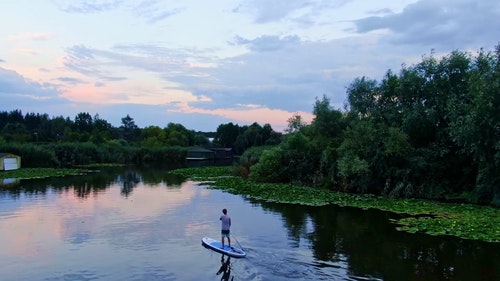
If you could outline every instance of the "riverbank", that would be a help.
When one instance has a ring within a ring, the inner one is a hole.
[[[330,204],[355,207],[366,209],[372,208],[402,214],[403,218],[392,221],[398,230],[413,233],[425,233],[431,235],[448,235],[466,239],[470,239],[496,243],[500,242],[500,210],[495,208],[468,204],[455,204],[413,199],[391,199],[370,195],[348,194],[285,184],[256,183],[232,175],[232,167],[205,167],[201,168],[189,168],[173,170],[172,173],[187,177],[211,188],[220,189],[235,194],[245,195],[253,198],[282,203],[318,206]]]

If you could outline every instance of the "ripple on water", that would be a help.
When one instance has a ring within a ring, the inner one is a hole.
[[[332,262],[315,261],[305,250],[298,249],[286,250],[282,250],[275,248],[253,248],[247,247],[246,249],[248,254],[247,259],[242,259],[240,269],[234,272],[235,276],[238,276],[239,280],[350,280],[347,273],[347,269],[348,265],[344,261]]]

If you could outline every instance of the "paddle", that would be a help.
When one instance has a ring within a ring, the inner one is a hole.
[[[236,236],[235,238],[233,234],[234,241],[235,240],[236,241],[241,250],[245,251],[236,238]]]

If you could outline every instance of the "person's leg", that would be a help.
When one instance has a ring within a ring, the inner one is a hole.
[[[224,247],[224,234],[221,234],[221,243],[223,249]]]
[[[231,239],[229,235],[228,237],[228,244],[230,248],[231,246]]]

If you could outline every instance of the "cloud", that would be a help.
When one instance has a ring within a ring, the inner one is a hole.
[[[53,89],[54,85],[46,84],[43,85],[33,81],[26,79],[15,71],[10,70],[0,67],[0,94],[5,95],[33,95],[40,96],[48,98],[57,96],[58,92]]]
[[[43,101],[52,99],[73,116],[76,112],[97,110],[100,115],[113,114],[114,118],[135,115],[146,126],[167,120],[197,127],[205,123],[209,129],[223,122],[245,122],[253,117],[273,116],[280,125],[295,112],[311,112],[316,98],[326,95],[334,108],[341,108],[346,99],[346,87],[357,77],[364,76],[379,80],[389,68],[397,72],[401,65],[418,62],[425,53],[445,54],[456,49],[468,50],[497,45],[500,18],[498,1],[446,0],[407,0],[396,3],[347,0],[286,0],[268,1],[264,0],[218,1],[214,2],[145,0],[137,1],[115,0],[87,1],[52,0],[58,8],[43,3],[38,6],[66,26],[52,25],[52,21],[39,22],[37,18],[25,20],[30,29],[15,29],[1,36],[5,39],[0,63],[5,69],[0,73],[2,105],[19,106],[26,104],[32,109],[34,96],[39,95]],[[40,28],[54,32],[25,32]],[[52,38],[57,33],[58,40],[39,41]],[[39,107],[43,111],[51,113],[51,108]],[[18,55],[20,50],[33,56]]]
[[[278,36],[264,35],[252,40],[245,39],[241,37],[237,36],[234,41],[235,45],[242,45],[247,46],[250,50],[258,52],[271,51],[277,51],[291,45],[299,43],[300,39],[298,36],[286,36],[282,38]]]
[[[56,78],[56,80],[61,82],[73,85],[81,84],[86,83],[82,80],[77,78],[67,77],[58,77],[60,78]]]
[[[68,69],[87,76],[96,78],[100,80],[111,81],[116,81],[125,80],[127,77],[119,76],[114,76],[113,69],[108,69],[108,67],[112,67],[120,64],[124,56],[120,54],[107,51],[97,50],[82,45],[78,45],[68,48],[66,52],[67,54],[63,59],[63,64]]]
[[[62,0],[58,0],[54,2],[59,6],[59,8],[63,11],[70,13],[80,13],[84,14],[89,13],[95,13],[99,12],[108,11],[120,7],[124,1],[122,0],[84,0],[80,1]]]
[[[308,1],[296,0],[277,0],[273,1],[259,0],[246,0],[234,9],[233,12],[240,13],[245,13],[253,15],[255,23],[262,24],[281,21],[289,17],[296,18],[307,17],[317,13],[318,10],[333,8],[344,5],[353,0],[312,0]]]
[[[40,52],[39,50],[23,48],[24,49],[18,49],[11,52],[15,53],[22,54],[37,55],[41,53]]]
[[[54,38],[54,34],[49,32],[31,33],[27,32],[29,33],[23,33],[15,35],[12,35],[7,38],[10,41],[16,41],[35,40],[47,40],[52,38],[53,36]]]
[[[242,4],[233,11],[238,12],[249,12],[253,14],[255,18],[255,22],[260,24],[281,20],[294,11],[303,7],[308,3],[300,0],[279,0],[273,1],[257,0],[255,1],[247,1]]]
[[[133,12],[138,16],[147,20],[148,23],[155,23],[178,14],[185,9],[179,7],[175,8],[172,8],[172,2],[161,1],[157,0],[147,0],[141,2],[133,7]]]
[[[152,44],[117,45],[111,50],[102,50],[81,46],[70,47],[64,64],[68,69],[97,80],[92,87],[76,89],[66,93],[65,97],[74,100],[91,99],[107,103],[116,102],[120,103],[167,104],[175,108],[180,104],[187,104],[192,108],[199,108],[201,113],[213,110],[232,109],[238,104],[253,104],[266,105],[269,110],[280,109],[289,113],[311,111],[316,97],[329,96],[335,108],[341,108],[345,99],[345,87],[357,76],[384,73],[374,66],[371,72],[367,65],[380,64],[381,57],[374,55],[378,42],[371,42],[365,38],[354,38],[321,42],[302,41],[296,36],[281,37],[267,35],[252,40],[238,37],[236,44],[248,46],[250,52],[222,60],[209,57],[210,50],[171,49]],[[393,59],[388,54],[383,60],[386,66],[400,65],[400,58],[395,51]],[[120,87],[106,82],[127,82]],[[153,87],[148,85],[157,85],[160,78],[163,88]],[[127,73],[127,76],[116,76],[116,73]]]
[[[113,70],[123,67],[137,69],[161,74],[165,77],[176,76],[183,76],[193,75],[193,62],[200,62],[200,64],[209,64],[213,62],[212,60],[202,56],[203,50],[190,50],[184,49],[176,50],[152,44],[134,44],[132,45],[117,45],[111,50],[104,50],[92,48],[82,45],[77,45],[67,49],[67,54],[64,59],[64,66],[74,71],[88,76],[110,81],[114,79],[123,80],[131,77],[119,76],[115,76]]]
[[[461,46],[465,43],[476,45],[480,44],[493,45],[498,38],[497,30],[500,30],[500,22],[498,18],[500,14],[500,2],[491,0],[485,1],[451,0],[436,1],[428,0],[422,0],[408,6],[400,13],[394,13],[382,16],[374,16],[360,19],[355,21],[357,33],[365,33],[380,30],[387,30],[391,39],[394,43],[415,44],[433,46]]]
[[[0,67],[0,99],[2,102],[2,110],[11,110],[23,108],[25,110],[40,113],[40,108],[44,108],[45,114],[47,109],[56,108],[65,101],[59,97],[59,93],[58,86],[55,84],[47,83],[41,84],[25,78],[19,74],[17,72]]]
[[[176,108],[168,111],[185,114],[198,114],[218,116],[237,123],[244,124],[250,124],[254,122],[261,124],[273,124],[273,130],[282,131],[288,126],[287,120],[295,113],[280,109],[273,109],[266,106],[251,104],[239,104],[229,108],[205,109],[188,106]],[[300,114],[304,121],[311,122],[313,115],[307,112],[296,112]]]
[[[400,55],[396,50],[383,58],[377,55],[377,49],[380,43],[377,39],[370,39],[357,37],[321,42],[293,40],[288,40],[279,41],[274,37],[275,46],[280,46],[281,50],[273,52],[251,52],[225,60],[216,67],[204,70],[212,79],[184,84],[191,92],[208,96],[213,102],[196,105],[203,108],[230,107],[240,103],[266,105],[270,108],[280,108],[290,112],[311,110],[316,98],[325,95],[330,96],[336,108],[340,108],[345,100],[345,89],[354,78],[365,75],[382,75],[385,70],[394,66],[398,66],[402,63]],[[240,42],[251,45],[259,43],[259,40],[250,40],[240,39]],[[264,49],[257,47],[251,47],[255,49]],[[384,67],[382,72],[378,67]],[[387,46],[388,51],[393,49]]]

